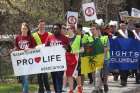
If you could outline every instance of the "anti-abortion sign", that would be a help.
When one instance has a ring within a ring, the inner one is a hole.
[[[67,14],[67,25],[74,25],[75,27],[76,28],[77,28],[78,16],[78,12],[76,12],[68,11]]]
[[[137,8],[132,8],[131,15],[131,16],[136,17],[140,17],[140,10],[136,9]]]
[[[125,16],[129,16],[128,11],[121,11],[123,12],[119,12],[119,13],[121,20],[125,20],[124,19]]]
[[[137,69],[140,65],[140,42],[138,40],[132,39],[128,39],[119,38],[115,39],[110,39],[110,49],[111,47],[110,53],[111,55],[109,68],[112,69],[118,69],[122,70]]]
[[[23,51],[16,51],[11,53],[11,58],[14,71],[15,76],[28,75],[33,74],[44,73],[48,72],[61,71],[66,70],[66,66],[65,51],[63,47],[61,46],[56,46],[52,47],[44,47],[35,49],[31,49],[26,51],[22,50]]]
[[[85,20],[88,21],[96,20],[97,19],[95,6],[94,2],[90,2],[92,3],[86,3],[82,5],[83,11],[84,17],[85,15]]]

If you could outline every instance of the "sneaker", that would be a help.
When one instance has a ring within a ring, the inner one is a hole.
[[[66,90],[62,90],[62,92],[66,92]]]
[[[62,89],[62,92],[66,92],[67,90],[66,86],[65,88],[64,86]]]
[[[82,86],[78,86],[77,90],[79,91],[76,93],[83,93],[82,90],[83,92]]]

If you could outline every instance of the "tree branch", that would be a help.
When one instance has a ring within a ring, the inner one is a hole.
[[[25,11],[23,11],[19,8],[16,6],[14,6],[10,0],[5,0],[9,6],[20,13],[25,13]]]

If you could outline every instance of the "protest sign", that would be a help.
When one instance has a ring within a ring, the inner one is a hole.
[[[115,39],[110,39],[110,49],[111,47],[110,52],[111,55],[109,67],[111,69],[128,70],[133,69],[137,69],[140,63],[139,64],[140,56],[140,42],[138,40],[132,39],[117,38]]]
[[[82,5],[83,11],[84,17],[85,15],[85,20],[88,21],[96,20],[97,19],[95,6],[94,2],[90,2],[92,3],[86,3]]]
[[[78,12],[76,12],[68,11],[67,16],[67,26],[70,25],[74,25],[77,30],[78,15]]]
[[[132,8],[131,12],[131,16],[134,17],[140,17],[140,10],[136,9],[137,8]]]
[[[119,12],[119,13],[121,20],[126,20],[124,18],[125,16],[129,16],[128,11],[121,11],[123,12]]]
[[[61,71],[66,70],[66,66],[65,51],[63,47],[61,46],[55,46],[53,47],[43,47],[35,49],[31,49],[26,51],[24,50],[12,52],[11,55],[12,63],[14,71],[15,76],[28,75],[33,74],[44,73],[48,72]]]

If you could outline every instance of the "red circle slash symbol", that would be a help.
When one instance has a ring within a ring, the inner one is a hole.
[[[90,7],[87,7],[85,10],[85,14],[88,16],[90,16],[94,15],[94,8]]]
[[[68,19],[68,23],[71,24],[76,24],[77,20],[76,20],[75,16],[69,16]]]

